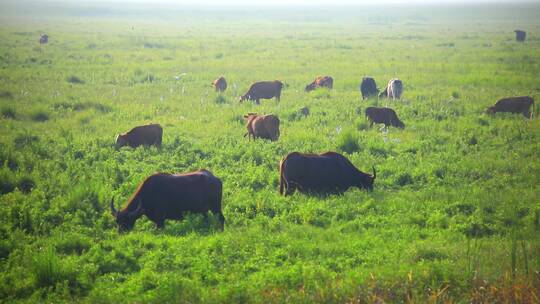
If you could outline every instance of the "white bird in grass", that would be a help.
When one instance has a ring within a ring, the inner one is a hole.
[[[180,80],[183,76],[187,75],[187,73],[182,73],[173,77],[177,80]]]

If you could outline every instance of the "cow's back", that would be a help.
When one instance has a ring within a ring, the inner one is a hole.
[[[124,135],[127,137],[127,141],[130,146],[135,147],[140,145],[144,145],[161,144],[163,131],[161,126],[158,124],[148,124],[150,125],[138,126],[134,128]]]
[[[146,180],[141,192],[141,197],[144,209],[151,213],[163,213],[169,218],[179,218],[184,212],[202,213],[209,211],[221,211],[222,181],[208,171],[204,170],[194,172],[185,174],[166,174],[162,173],[154,174]]]
[[[257,99],[261,98],[265,99],[269,99],[279,95],[282,87],[282,83],[278,81],[260,81],[262,82],[257,82],[252,85],[249,90],[249,94],[252,99]]]

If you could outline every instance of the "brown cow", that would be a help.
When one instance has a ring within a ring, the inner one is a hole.
[[[217,216],[222,228],[225,220],[221,210],[222,192],[222,182],[209,171],[203,169],[194,172],[182,174],[177,174],[157,173],[150,176],[143,181],[129,201],[124,209],[117,211],[114,206],[114,197],[110,203],[111,211],[119,227],[119,230],[131,230],[138,218],[145,215],[156,224],[158,228],[162,228],[166,219],[181,220],[186,213],[196,213],[206,215],[210,211]]]
[[[329,193],[343,193],[351,187],[355,187],[372,190],[376,174],[375,168],[373,166],[373,175],[367,174],[360,171],[344,156],[335,152],[328,152],[321,154],[306,154],[294,152],[289,154],[280,161],[280,194],[288,195],[293,193],[297,188],[300,192]]]
[[[163,128],[158,124],[147,124],[149,125],[138,126],[126,133],[117,135],[116,142],[116,147],[119,148],[128,145],[133,148],[137,147],[141,145],[155,145],[160,148],[162,141]]]
[[[486,112],[489,114],[493,114],[499,112],[521,113],[527,118],[532,118],[532,113],[528,110],[532,107],[534,112],[534,98],[527,96],[520,96],[518,97],[510,97],[501,99],[497,101],[495,105],[488,108]]]
[[[216,92],[223,92],[225,91],[227,87],[227,83],[224,77],[222,76],[212,82],[212,86],[214,86]]]
[[[330,76],[317,76],[316,79],[305,87],[305,91],[308,92],[320,87],[325,87],[331,89],[333,88],[333,78]]]
[[[270,99],[275,97],[278,102],[280,101],[281,90],[283,86],[282,82],[278,80],[273,81],[263,81],[252,84],[247,93],[240,97],[240,102],[247,100],[255,100],[256,104],[260,104],[259,99]]]
[[[370,122],[370,128],[375,123],[381,123],[385,125],[385,127],[392,126],[404,129],[405,127],[404,123],[399,119],[396,113],[393,109],[389,108],[379,107],[368,107],[365,111],[366,116]]]
[[[280,133],[279,129],[280,121],[278,117],[272,114],[266,115],[258,115],[255,113],[249,113],[243,117],[247,120],[246,128],[248,132],[244,136],[248,136],[249,140],[252,136],[253,139],[260,138],[270,139],[272,141],[278,140]]]

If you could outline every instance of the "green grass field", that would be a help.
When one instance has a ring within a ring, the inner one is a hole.
[[[504,96],[531,95],[540,103],[540,10],[533,6],[483,9],[453,8],[420,8],[389,14],[377,8],[317,12],[282,11],[164,12],[162,17],[143,13],[118,16],[91,11],[50,11],[48,15],[10,15],[6,9],[0,22],[0,302],[56,303],[61,302],[119,303],[275,303],[494,302],[538,303],[540,296],[540,128],[538,105],[533,120],[510,114],[485,115],[484,110]],[[182,221],[168,221],[162,231],[144,217],[130,233],[119,233],[107,203],[114,196],[123,206],[139,184],[153,172],[187,172],[201,168],[211,170],[224,184],[223,210],[227,222],[222,233],[214,222],[193,215]],[[352,189],[343,194],[324,197],[295,194],[286,198],[278,194],[278,161],[291,151],[314,152],[337,151],[347,156],[360,170],[370,172],[373,164],[378,171],[374,192]],[[163,148],[114,148],[115,135],[151,121],[164,127]],[[243,114],[250,112],[277,114],[281,120],[281,136],[278,142],[246,141]],[[373,76],[381,89],[391,77],[399,77],[405,83],[402,101],[360,100],[359,83],[365,75]],[[260,106],[237,101],[253,81],[278,79],[286,83],[280,103],[263,99]],[[369,128],[363,109],[376,104],[394,108],[406,126],[405,130]],[[333,75],[335,89],[304,93],[303,88],[318,75]],[[221,97],[214,92],[209,83],[222,74],[230,86]],[[527,42],[515,43],[513,29],[527,29]],[[39,34],[48,33],[50,44],[39,46]],[[311,110],[309,117],[298,116],[298,110],[306,106]]]

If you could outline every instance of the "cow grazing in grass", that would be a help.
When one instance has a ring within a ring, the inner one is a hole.
[[[281,91],[283,87],[283,83],[278,80],[273,81],[266,81],[256,82],[252,84],[247,93],[240,97],[240,102],[247,100],[252,100],[256,102],[256,104],[260,104],[260,99],[270,99],[275,97],[279,103],[280,99]]]
[[[39,43],[42,44],[47,44],[48,42],[48,38],[49,38],[47,34],[43,34],[40,36]]]
[[[116,147],[119,148],[127,145],[134,148],[143,145],[149,146],[150,145],[154,145],[160,148],[162,141],[162,137],[163,131],[162,127],[158,124],[147,124],[149,125],[138,126],[126,133],[117,135],[116,142]]]
[[[272,114],[266,115],[258,115],[255,113],[249,113],[243,117],[247,120],[246,129],[247,127],[247,133],[243,136],[248,136],[249,140],[252,136],[253,139],[260,138],[270,139],[272,141],[278,140],[280,133],[279,129],[280,121],[278,117]]]
[[[366,116],[370,122],[370,127],[375,123],[381,123],[385,125],[385,127],[392,126],[404,129],[405,127],[404,123],[399,119],[396,113],[393,109],[389,108],[381,107],[368,107],[365,111]]]
[[[367,174],[360,171],[344,156],[335,152],[328,152],[321,154],[305,154],[297,152],[292,152],[282,159],[279,166],[280,170],[280,194],[288,195],[293,193],[296,190],[306,193],[343,193],[351,187],[357,187],[363,189],[372,190],[376,174],[375,168],[373,166],[373,175]]]
[[[362,95],[362,99],[366,99],[372,96],[376,96],[380,93],[379,92],[377,88],[375,80],[371,77],[364,77],[360,86],[360,90]]]
[[[499,112],[521,113],[527,118],[532,118],[532,112],[530,112],[531,106],[534,112],[534,98],[527,96],[521,96],[517,97],[510,97],[501,99],[497,101],[495,105],[488,108],[486,112],[492,114]]]
[[[209,171],[203,169],[191,173],[181,174],[175,174],[157,173],[152,175],[145,179],[128,202],[124,209],[117,211],[114,206],[114,197],[110,203],[111,211],[120,230],[131,230],[137,219],[144,215],[156,224],[158,228],[162,228],[166,219],[179,220],[183,219],[186,213],[193,213],[202,214],[206,216],[209,211],[213,213],[217,216],[223,229],[224,217],[221,210],[222,192],[222,182]]]
[[[214,87],[216,92],[223,92],[225,91],[227,87],[227,83],[224,77],[222,76],[212,82],[212,86]]]
[[[333,88],[333,78],[330,76],[318,76],[313,82],[309,84],[305,87],[305,91],[308,92],[312,91],[320,87],[325,87],[331,89]]]
[[[516,35],[516,41],[520,42],[524,42],[526,38],[526,32],[521,30],[516,30],[514,31]]]

